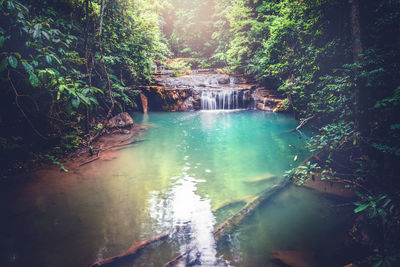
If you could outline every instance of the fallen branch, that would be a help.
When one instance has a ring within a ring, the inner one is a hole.
[[[128,143],[124,144],[120,144],[114,145],[106,149],[108,150],[113,148],[122,147],[123,147],[134,144],[136,143],[146,141],[144,140],[136,140],[132,141]]]
[[[86,165],[95,161],[99,159],[100,159],[100,155],[101,151],[107,151],[113,148],[119,148],[128,146],[136,143],[146,141],[144,140],[135,140],[125,144],[120,144],[111,146],[103,150],[101,146],[100,149],[99,149],[96,157],[85,162],[79,165],[79,167]]]
[[[307,118],[302,121],[301,122],[297,127],[291,130],[286,132],[287,133],[289,133],[294,132],[299,130],[309,121],[314,118],[314,114],[313,116],[311,116]]]
[[[287,180],[284,180],[279,183],[275,185],[271,188],[256,196],[250,201],[241,209],[235,214],[221,224],[213,231],[213,235],[216,243],[223,236],[231,232],[243,219],[252,214],[255,209],[262,203],[269,198],[270,198],[279,192],[291,183]],[[170,261],[163,265],[163,267],[169,267],[176,266],[183,258],[185,256],[191,252],[195,247],[191,247],[183,253],[180,254]]]
[[[232,231],[244,218],[252,213],[261,203],[270,198],[290,184],[290,182],[285,179],[271,188],[265,191],[246,204],[241,210],[232,216],[223,223],[216,228],[213,233],[216,242],[223,236]]]
[[[250,200],[248,200],[246,205],[238,212],[217,227],[213,232],[214,238],[216,242],[223,236],[231,232],[244,218],[252,213],[260,204],[280,191],[290,184],[289,180],[285,180],[269,189]],[[87,266],[90,267],[104,266],[110,264],[111,264],[126,258],[135,256],[139,251],[151,244],[162,240],[167,238],[173,233],[180,230],[182,228],[180,227],[171,230],[167,233],[161,234],[146,240],[135,243],[131,245],[129,249],[119,255],[110,257],[96,262]],[[190,253],[195,248],[194,246],[177,256],[167,263],[162,266],[167,267],[176,266],[177,263],[183,259],[183,257]]]
[[[212,210],[214,213],[220,210],[225,208],[226,207],[240,203],[243,203],[244,205],[251,201],[254,197],[255,196],[245,196],[243,197],[236,198],[229,200],[225,201],[218,205],[213,208]]]
[[[122,253],[116,256],[113,256],[96,262],[90,265],[88,265],[88,267],[92,267],[103,266],[114,263],[117,261],[119,261],[128,257],[131,257],[135,255],[141,250],[153,243],[160,241],[169,237],[174,232],[179,230],[181,228],[176,228],[178,229],[173,229],[166,233],[158,235],[149,239],[134,243],[129,247],[129,249]]]
[[[86,165],[95,161],[101,158],[99,156],[95,157],[97,158],[91,159],[79,165],[79,167]]]

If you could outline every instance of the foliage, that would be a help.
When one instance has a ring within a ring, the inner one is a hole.
[[[43,145],[61,145],[60,152],[79,146],[84,137],[85,133],[89,133],[96,124],[94,117],[107,112],[110,102],[108,94],[104,94],[107,88],[105,67],[111,80],[112,93],[116,106],[115,112],[136,108],[135,100],[140,92],[134,89],[135,85],[151,83],[156,60],[163,59],[169,54],[168,46],[161,31],[160,12],[161,4],[150,0],[133,2],[128,0],[112,0],[106,1],[102,35],[99,39],[100,1],[48,1],[42,2],[27,0],[1,0],[0,5],[1,26],[0,31],[0,82],[5,89],[0,94],[0,103],[2,107],[0,117],[7,129],[1,129],[0,137],[9,142],[14,135],[18,137],[18,148],[29,145],[31,149],[43,149]],[[23,152],[16,149],[17,157]],[[102,55],[104,59],[105,69],[102,63]],[[2,148],[0,154],[6,153]]]
[[[313,174],[317,169],[320,169],[317,163],[312,163],[308,160],[305,165],[301,165],[297,167],[285,172],[284,177],[285,177],[292,180],[298,185],[303,185]]]
[[[176,57],[205,57],[207,58],[212,54],[214,43],[211,37],[214,28],[213,21],[214,8],[216,0],[193,1],[185,0],[169,0],[163,12],[163,18],[165,22],[164,32],[169,41],[171,50]]]
[[[308,145],[310,151],[313,152],[319,151],[323,149],[327,148],[332,151],[337,149],[341,149],[341,144],[342,144],[354,138],[355,133],[351,123],[347,123],[343,120],[339,121],[340,122],[329,124],[320,128],[319,134],[315,135],[310,138]]]
[[[165,64],[164,64],[166,69],[170,70],[174,70],[173,71],[169,76],[176,77],[190,74],[190,71],[191,63],[187,61],[183,60],[180,60],[176,59],[178,60],[173,60],[168,62]]]
[[[65,172],[69,172],[68,171],[64,166],[63,164],[59,162],[57,157],[53,156],[54,155],[45,154],[45,157],[53,163],[51,164],[53,164],[59,167],[61,171]]]

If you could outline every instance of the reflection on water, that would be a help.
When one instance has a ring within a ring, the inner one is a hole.
[[[196,266],[259,266],[266,261],[270,252],[277,249],[295,249],[312,240],[309,250],[319,245],[314,233],[321,234],[334,224],[327,224],[322,216],[332,216],[321,212],[328,204],[306,189],[294,188],[273,201],[268,202],[230,234],[216,244],[212,233],[217,224],[225,220],[241,207],[237,205],[228,206],[213,214],[212,209],[230,200],[254,195],[272,186],[286,170],[297,164],[292,159],[297,155],[298,161],[303,160],[307,154],[303,147],[308,133],[304,131],[303,136],[296,133],[281,134],[296,127],[298,123],[289,116],[255,111],[222,112],[153,113],[133,116],[136,122],[145,122],[152,125],[143,137],[146,141],[119,152],[116,159],[109,161],[98,161],[66,174],[53,170],[45,170],[32,175],[31,182],[21,185],[1,187],[0,212],[5,215],[1,222],[0,243],[0,266],[85,266],[99,259],[119,254],[128,248],[131,244],[169,231],[180,225],[181,229],[167,240],[159,242],[144,250],[136,257],[117,266],[160,266],[180,254],[192,249],[187,261]],[[310,223],[315,225],[311,228],[305,226]]]
[[[203,265],[216,266],[217,262],[216,253],[216,244],[212,233],[213,231],[215,220],[211,210],[211,203],[209,199],[203,198],[196,194],[196,184],[199,182],[204,182],[204,180],[200,180],[190,177],[185,174],[184,177],[176,181],[175,185],[164,194],[157,192],[152,193],[153,196],[149,199],[150,204],[149,209],[150,215],[156,225],[163,229],[167,227],[176,227],[180,226],[183,230],[179,232],[181,236],[179,249],[182,254],[191,249],[189,261],[201,263]]]

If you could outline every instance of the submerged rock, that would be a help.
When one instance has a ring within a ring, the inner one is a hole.
[[[271,256],[271,260],[277,261],[280,263],[284,264],[284,266],[297,267],[316,267],[318,266],[317,262],[315,258],[315,253],[311,252],[299,251],[280,250],[273,252]]]
[[[127,112],[123,112],[111,118],[108,122],[107,127],[110,128],[122,128],[132,126],[134,125],[134,122],[132,118]]]

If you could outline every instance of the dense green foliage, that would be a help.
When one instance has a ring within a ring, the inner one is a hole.
[[[99,31],[100,23],[101,1],[24,1],[4,0],[0,2],[1,9],[0,45],[1,49],[0,62],[1,81],[2,89],[0,98],[1,103],[0,124],[8,127],[1,127],[2,163],[11,158],[9,151],[36,151],[31,145],[55,146],[55,152],[76,147],[81,143],[85,133],[96,130],[97,122],[93,120],[92,113],[107,113],[111,100],[107,92],[107,75],[111,81],[112,96],[116,105],[115,112],[136,107],[135,98],[139,91],[133,90],[135,84],[149,84],[156,59],[164,58],[169,52],[161,33],[159,14],[161,8],[159,2],[118,0],[105,1],[101,40]]]
[[[215,0],[194,1],[186,0],[169,0],[168,8],[165,8],[162,14],[165,22],[164,27],[164,32],[169,41],[170,47],[175,56],[196,57],[209,57],[213,51],[214,42],[211,37],[213,30],[213,19]]]

